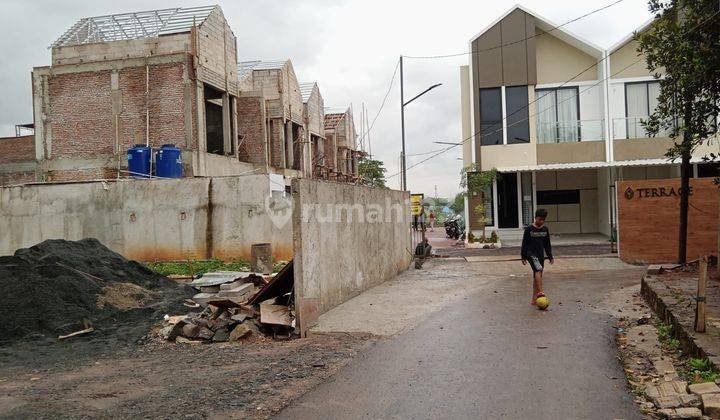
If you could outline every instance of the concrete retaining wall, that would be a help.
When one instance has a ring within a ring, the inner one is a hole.
[[[239,177],[191,178],[172,180],[130,180],[32,185],[0,188],[0,255],[12,254],[16,249],[30,246],[47,239],[64,239],[75,240],[93,236],[113,250],[129,258],[143,261],[217,257],[225,259],[244,258],[249,260],[252,243],[272,242],[277,259],[292,259],[292,229],[290,223],[277,227],[272,223],[271,210],[266,210],[266,199],[270,194],[270,184],[265,174]]]
[[[409,196],[406,192],[369,188],[343,184],[295,178],[293,182],[293,221],[295,293],[297,314],[301,334],[305,335],[308,328],[315,324],[319,315],[368,289],[394,277],[410,265],[412,252],[411,248]]]

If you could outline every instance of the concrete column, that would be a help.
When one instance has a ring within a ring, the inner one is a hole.
[[[294,160],[294,145],[293,124],[291,120],[290,120],[285,123],[285,158],[286,156],[285,165],[286,168],[293,168]]]
[[[231,151],[234,153],[233,146],[234,142],[232,138],[231,115],[231,109],[230,98],[228,93],[223,93],[222,98],[223,136],[223,150],[225,155],[229,155]]]
[[[231,96],[230,105],[231,105],[230,109],[231,117],[230,119],[232,124],[231,127],[231,141],[233,145],[233,156],[238,159],[239,155],[239,133],[238,129],[237,108],[237,98]]]

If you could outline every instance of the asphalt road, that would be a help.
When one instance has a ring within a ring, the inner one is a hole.
[[[620,363],[616,358],[612,317],[594,308],[608,291],[638,283],[640,276],[638,269],[624,270],[552,273],[552,267],[546,278],[545,290],[552,301],[550,310],[542,312],[529,305],[530,289],[529,278],[507,276],[490,281],[486,290],[468,295],[455,304],[435,313],[407,333],[381,342],[354,360],[330,381],[319,386],[282,411],[278,418],[299,419],[394,418],[433,419],[443,418],[576,419],[633,419],[641,417],[627,389]]]

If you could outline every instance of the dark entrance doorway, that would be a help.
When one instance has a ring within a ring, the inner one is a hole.
[[[498,202],[498,224],[499,228],[518,228],[518,200],[517,173],[503,173],[498,175],[497,180]]]

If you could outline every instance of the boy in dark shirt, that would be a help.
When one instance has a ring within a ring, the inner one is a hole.
[[[551,265],[555,262],[552,253],[549,230],[544,224],[548,212],[544,209],[538,209],[535,213],[534,222],[525,229],[522,242],[521,251],[521,256],[523,265],[530,264],[533,274],[533,296],[530,304],[535,305],[537,297],[544,296],[542,290],[542,277],[545,257],[546,255]]]

